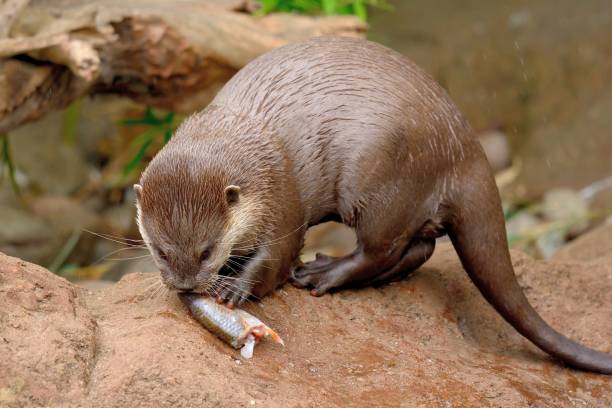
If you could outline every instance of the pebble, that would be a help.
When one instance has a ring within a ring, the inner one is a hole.
[[[589,206],[585,199],[576,191],[569,189],[552,189],[545,194],[542,205],[542,213],[545,218],[551,221],[560,221],[568,224],[567,231],[569,235],[577,235],[587,229],[589,225],[588,214],[589,216]]]

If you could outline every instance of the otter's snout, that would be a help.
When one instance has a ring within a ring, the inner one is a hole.
[[[186,281],[182,283],[180,283],[175,285],[175,289],[182,291],[193,291],[196,287],[195,283],[191,281]]]
[[[170,271],[166,271],[166,273],[162,273],[162,280],[169,289],[186,292],[192,292],[201,293],[208,290],[209,275],[201,272],[196,275],[180,274]]]
[[[177,274],[173,273],[166,274],[162,273],[162,279],[165,285],[169,288],[174,290],[183,291],[193,291],[197,286],[196,279],[192,276],[181,276]]]

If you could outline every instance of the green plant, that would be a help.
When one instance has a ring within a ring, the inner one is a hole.
[[[21,191],[19,186],[16,180],[16,169],[12,157],[10,147],[9,134],[0,134],[0,158],[1,162],[0,171],[0,182],[4,181],[4,175],[5,171],[7,172],[9,181],[14,192],[17,197],[21,200],[22,198]]]
[[[72,145],[76,145],[76,136],[78,124],[80,118],[81,102],[80,100],[76,100],[65,109],[63,116],[62,131],[64,144]]]
[[[181,118],[176,117],[175,113],[171,112],[158,116],[153,111],[150,107],[147,107],[142,118],[132,119],[124,119],[121,123],[128,126],[144,126],[149,128],[137,136],[132,142],[132,147],[137,148],[136,155],[123,167],[123,176],[125,177],[132,173],[135,169],[139,168],[144,159],[147,152],[156,139],[161,138],[162,145],[165,145],[170,139]]]
[[[387,9],[392,8],[385,0],[260,0],[261,8],[257,13],[264,15],[273,12],[293,12],[307,14],[342,15],[355,15],[364,21],[367,21],[368,15],[367,7],[369,6]]]

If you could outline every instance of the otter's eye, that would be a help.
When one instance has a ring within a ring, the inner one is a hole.
[[[210,257],[210,251],[209,249],[204,249],[200,255],[200,259],[199,257],[200,262],[204,262],[206,260]]]
[[[168,257],[167,254],[162,251],[163,250],[158,249],[157,251],[160,258],[166,262],[168,261]]]

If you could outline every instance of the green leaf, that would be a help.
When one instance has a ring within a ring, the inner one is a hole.
[[[11,186],[16,196],[19,200],[23,202],[23,198],[21,192],[21,190],[16,180],[16,176],[15,175],[16,171],[10,150],[9,135],[7,134],[0,134],[0,138],[2,139],[2,162],[6,167],[8,171],[8,175]]]
[[[295,12],[303,14],[346,15],[355,15],[365,22],[368,17],[368,7],[375,7],[390,10],[392,9],[391,5],[385,0],[260,0],[261,9],[255,12],[258,15],[264,15],[273,12]]]
[[[147,129],[147,130],[141,133],[137,136],[131,141],[130,146],[133,147],[140,146],[150,140],[154,140],[155,136],[163,132],[163,130],[158,127],[154,127],[154,128]]]
[[[139,125],[143,125],[158,126],[164,124],[163,120],[156,117],[153,111],[150,107],[146,107],[143,118],[131,119],[125,119],[121,121],[121,124],[130,126]]]
[[[81,101],[76,99],[65,111],[63,117],[63,140],[65,144],[72,145],[76,145],[76,135],[78,123],[80,115]]]
[[[167,129],[164,134],[164,142],[163,140],[164,145],[168,143],[169,142],[171,138],[173,133],[172,129]]]
[[[135,170],[142,162],[147,150],[150,146],[153,141],[153,138],[150,138],[141,146],[137,153],[131,161],[124,167],[123,174],[124,177],[127,176]]]
[[[337,4],[337,0],[322,0],[322,7],[324,14],[328,15],[332,15],[336,13]]]
[[[273,11],[277,10],[279,1],[277,0],[261,0],[260,2],[262,7],[260,12],[264,14],[267,14]]]
[[[173,122],[173,121],[175,114],[174,112],[168,112],[162,120],[163,123],[171,125]]]
[[[368,14],[367,12],[367,8],[364,0],[356,0],[353,2],[353,6],[354,14],[363,21],[367,21]]]
[[[58,273],[61,268],[72,253],[76,247],[80,239],[82,233],[82,229],[77,229],[73,231],[73,232],[64,244],[48,268],[51,272]]]

